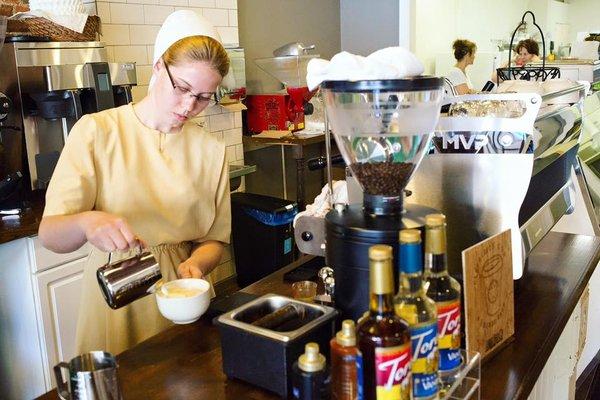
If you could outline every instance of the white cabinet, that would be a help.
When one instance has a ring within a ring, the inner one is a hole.
[[[578,68],[576,67],[570,67],[560,66],[560,70],[561,78],[565,79],[569,79],[573,81],[576,81],[580,79],[580,72]]]
[[[41,310],[41,322],[45,344],[46,354],[46,375],[51,377],[51,386],[54,387],[56,383],[52,371],[52,367],[61,361],[68,361],[76,355],[75,342],[77,322],[79,313],[83,273],[86,258],[82,258],[37,274],[34,276]]]
[[[585,335],[582,335],[582,330],[588,327],[585,325],[587,296],[583,295],[580,299],[564,328],[536,383],[527,400],[573,400],[575,392],[575,384],[577,376],[577,365],[585,339]]]
[[[75,355],[75,335],[80,303],[83,270],[90,247],[87,245],[75,252],[67,254],[58,254],[47,251],[40,246],[37,237],[28,237],[0,244],[0,355],[10,368],[0,368],[0,388],[2,388],[2,399],[27,399],[36,397],[48,391],[54,387],[52,368],[59,361],[66,361]]]

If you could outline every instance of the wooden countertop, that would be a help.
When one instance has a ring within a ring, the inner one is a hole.
[[[492,358],[482,368],[482,399],[498,400],[507,399],[526,399],[542,370],[600,258],[600,238],[550,232],[541,242],[529,258],[523,278],[515,283],[515,340]],[[204,318],[191,325],[174,326],[118,356],[120,380],[124,399],[179,399],[188,398],[211,399],[277,399],[275,395],[240,381],[227,379],[221,368],[220,338],[216,327]],[[283,274],[307,259],[294,263],[248,287],[242,291],[260,295],[268,293],[290,294],[292,288],[282,280]],[[54,391],[43,395],[40,399],[57,399]]]
[[[20,216],[3,216],[0,220],[0,244],[25,237],[35,235],[37,234],[39,225],[41,221],[45,202],[44,201],[45,192],[32,195],[28,202],[29,208],[24,211]]]

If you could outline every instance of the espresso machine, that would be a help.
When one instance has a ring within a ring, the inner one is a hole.
[[[70,130],[77,120],[84,115],[132,102],[131,87],[137,83],[134,63],[108,63],[106,49],[101,42],[21,42],[3,44],[0,60],[0,99],[5,99],[0,114],[4,115],[0,132],[0,179],[10,180],[13,188],[16,178],[22,176],[27,183],[22,189],[33,190],[46,188]]]
[[[439,118],[443,94],[443,79],[423,76],[403,79],[351,81],[326,81],[320,84],[328,122],[338,147],[351,173],[356,179],[363,191],[363,203],[351,205],[338,204],[325,216],[325,253],[328,265],[333,268],[335,280],[335,304],[343,318],[357,319],[368,309],[369,293],[369,271],[368,248],[375,244],[386,244],[394,247],[394,259],[398,257],[399,231],[403,229],[424,229],[424,220],[426,215],[437,212],[434,208],[404,202],[405,188],[430,146],[432,134]]]
[[[251,133],[259,133],[266,130],[276,130],[295,131],[304,129],[304,117],[313,113],[312,104],[308,102],[314,94],[307,88],[306,79],[307,64],[312,59],[318,57],[318,55],[299,54],[257,59],[255,61],[260,68],[284,84],[287,93],[253,94],[246,97],[247,115],[247,130]]]

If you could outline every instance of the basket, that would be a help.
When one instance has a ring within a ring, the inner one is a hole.
[[[505,68],[497,68],[497,84],[502,80],[510,80],[545,81],[548,79],[560,78],[560,69],[557,67],[546,67],[546,54],[544,33],[540,27],[536,22],[535,15],[530,11],[526,11],[523,15],[521,21],[511,36],[509,51],[508,66]],[[525,23],[525,17],[530,14],[533,21],[533,25],[539,30],[542,42],[542,49],[543,53],[541,66],[511,67],[511,63],[514,39],[517,32]]]
[[[20,20],[8,19],[7,36],[11,36],[11,34],[26,34],[38,37],[49,37],[51,41],[95,41],[100,28],[100,17],[95,16],[88,16],[84,29],[82,33],[77,32],[57,24],[45,18],[38,17],[18,19]]]
[[[535,81],[539,80],[544,81],[548,79],[555,79],[560,78],[560,68],[556,67],[549,67],[545,66],[543,67],[521,67],[499,68],[497,70],[498,79],[503,81],[508,80],[520,80]]]

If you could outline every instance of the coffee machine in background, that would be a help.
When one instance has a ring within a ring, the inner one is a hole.
[[[131,86],[137,83],[134,63],[108,63],[106,50],[101,42],[21,42],[23,43],[4,43],[0,59],[0,91],[11,103],[1,129],[0,179],[14,179],[17,174],[22,175],[28,183],[22,186],[32,190],[46,189],[70,129],[82,115],[129,103],[132,99]]]
[[[324,246],[327,264],[333,268],[335,281],[335,305],[344,318],[358,319],[369,307],[369,271],[368,248],[375,244],[386,244],[393,247],[395,260],[398,255],[399,231],[403,229],[424,229],[425,215],[438,211],[421,205],[404,203],[405,189],[425,153],[429,151],[432,134],[439,118],[443,94],[443,79],[423,76],[403,79],[351,81],[326,81],[320,84],[328,122],[338,147],[347,166],[360,185],[363,192],[363,204],[337,205],[324,218],[324,236],[314,216],[296,220],[295,234],[299,249],[318,255]],[[318,243],[325,236],[324,243]]]
[[[260,68],[279,81],[284,84],[287,93],[276,93],[248,95],[245,101],[247,109],[247,131],[251,134],[256,134],[266,130],[295,131],[304,129],[304,117],[313,113],[312,104],[308,102],[315,93],[308,90],[306,82],[307,65],[310,60],[319,56],[306,53],[310,50],[314,49],[314,45],[306,47],[299,43],[291,43],[276,49],[273,53],[275,57],[255,59],[255,63]]]

